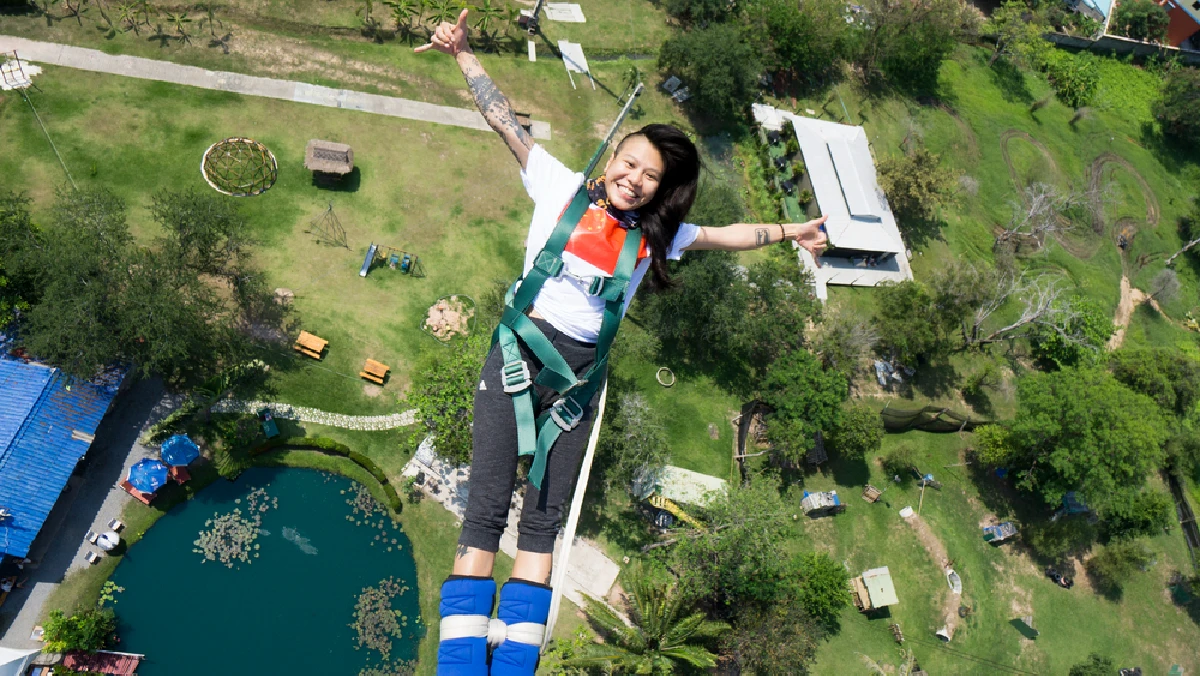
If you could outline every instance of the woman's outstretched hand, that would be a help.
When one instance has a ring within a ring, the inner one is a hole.
[[[783,223],[784,239],[794,241],[811,253],[814,258],[818,260],[821,254],[828,245],[828,238],[824,226],[828,216],[823,217],[803,223]]]
[[[414,53],[422,53],[432,48],[445,54],[454,55],[471,51],[467,39],[468,34],[467,23],[468,9],[464,8],[455,24],[443,22],[437,27],[429,43],[415,48]]]

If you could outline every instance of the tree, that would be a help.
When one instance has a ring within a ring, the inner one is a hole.
[[[665,0],[664,9],[671,16],[685,23],[693,24],[704,27],[711,23],[724,21],[735,13],[737,4],[734,0]]]
[[[1151,282],[1150,287],[1151,292],[1149,295],[1150,298],[1161,303],[1170,302],[1176,298],[1181,288],[1181,283],[1175,270],[1167,268],[1158,272]]]
[[[588,597],[585,612],[589,620],[604,636],[604,644],[589,644],[583,648],[584,656],[564,661],[567,666],[599,666],[631,673],[646,674],[672,674],[680,663],[699,668],[710,668],[716,665],[715,655],[702,646],[730,628],[725,623],[708,621],[702,612],[693,612],[694,607],[676,585],[652,581],[643,573],[635,572],[627,582],[628,599],[625,606],[633,626],[627,626],[608,606]]]
[[[433,443],[439,455],[457,463],[470,462],[472,447],[472,431],[474,393],[478,383],[478,377],[487,353],[488,334],[477,331],[460,344],[449,349],[431,353],[417,370],[408,402],[417,409],[417,417],[423,424],[427,433],[433,436]]]
[[[13,317],[14,311],[27,311],[29,307],[28,297],[33,295],[34,289],[28,287],[31,282],[27,275],[20,275],[13,257],[36,232],[28,207],[32,200],[20,195],[9,193],[0,195],[0,330],[4,329]]]
[[[1047,53],[1054,49],[1043,37],[1050,30],[1050,26],[1043,20],[1039,13],[1022,0],[1006,0],[999,8],[994,11],[983,28],[996,35],[996,46],[991,59],[993,63],[999,58],[1004,57],[1015,64],[1029,68],[1040,68],[1044,62]]]
[[[768,608],[787,595],[792,578],[784,548],[786,540],[794,535],[792,517],[799,497],[791,494],[786,501],[768,481],[758,480],[741,487],[733,487],[709,503],[705,517],[707,528],[703,531],[681,535],[672,547],[660,549],[672,569],[679,572],[681,586],[689,597],[699,599],[710,613],[721,619],[730,619],[747,606]]]
[[[603,466],[606,489],[611,490],[616,486],[628,490],[636,478],[646,473],[653,476],[669,462],[666,434],[661,414],[651,406],[640,392],[621,392],[615,401],[610,400],[597,448],[599,462]]]
[[[1104,509],[1123,486],[1140,486],[1147,474],[1162,458],[1162,443],[1166,440],[1167,428],[1157,407],[1150,398],[1127,389],[1107,372],[1093,368],[1067,368],[1053,373],[1033,373],[1018,380],[1018,410],[1010,427],[1011,461],[1019,488],[1040,494],[1048,505],[1057,505],[1067,491],[1078,490],[1092,508]]]
[[[1194,113],[1200,108],[1200,68],[1178,68],[1169,73],[1164,83],[1161,97],[1154,106],[1153,111],[1165,134],[1186,145],[1200,149],[1200,117]]]
[[[44,651],[51,652],[83,651],[91,653],[106,648],[115,635],[116,629],[116,619],[112,608],[92,608],[67,616],[60,610],[52,610],[44,626]]]
[[[1049,321],[1035,321],[1031,336],[1033,356],[1040,360],[1052,363],[1059,368],[1090,365],[1095,364],[1109,338],[1115,330],[1110,316],[1096,302],[1077,296],[1072,297],[1049,306]]]
[[[1021,199],[1010,201],[1013,214],[1008,224],[996,238],[997,244],[1024,242],[1031,242],[1037,250],[1043,247],[1047,237],[1073,229],[1076,222],[1070,217],[1086,209],[1093,209],[1105,199],[1101,189],[1082,191],[1071,190],[1064,192],[1049,184],[1038,182],[1024,188]]]
[[[978,16],[960,0],[922,0],[915,2],[895,2],[891,0],[867,0],[863,5],[863,20],[860,24],[861,49],[858,60],[868,78],[883,79],[900,88],[914,93],[930,93],[936,91],[940,64],[952,51],[962,37],[974,33]]]
[[[1057,50],[1048,53],[1045,65],[1046,72],[1059,100],[1066,105],[1077,109],[1091,104],[1099,89],[1100,76],[1098,63],[1095,57],[1088,53],[1074,54]]]
[[[184,44],[190,44],[190,36],[188,30],[188,24],[193,23],[192,19],[188,17],[186,12],[165,12],[164,14],[169,25],[175,29],[177,39]]]
[[[844,20],[845,6],[832,0],[808,0],[798,3],[793,0],[762,0],[750,4],[748,11],[749,32],[756,45],[770,56],[764,60],[768,68],[812,84],[822,81],[834,72],[839,61],[852,56],[854,38],[852,25]]]
[[[738,27],[728,24],[718,24],[679,34],[667,40],[660,49],[659,68],[679,76],[689,88],[694,109],[718,119],[731,120],[738,118],[744,106],[752,99],[761,69],[756,52]]]
[[[835,430],[841,421],[841,405],[848,395],[848,383],[840,372],[825,370],[814,356],[806,350],[800,349],[786,353],[773,363],[762,385],[762,400],[773,408],[765,421],[773,455],[790,463],[799,464],[813,447],[816,433]]]
[[[1068,676],[1110,676],[1117,671],[1112,660],[1107,657],[1095,653],[1091,653],[1084,662],[1073,665],[1070,670]]]
[[[1118,598],[1121,596],[1124,585],[1131,579],[1136,571],[1145,568],[1153,559],[1153,554],[1140,542],[1132,540],[1117,540],[1104,547],[1087,561],[1086,567],[1089,574],[1093,579],[1095,586],[1107,595]]]
[[[688,220],[699,225],[714,227],[721,227],[742,221],[746,214],[744,203],[736,185],[726,180],[705,176],[699,184],[695,200],[687,216]]]
[[[673,288],[648,297],[645,302],[646,325],[654,327],[660,339],[668,349],[694,361],[712,364],[731,359],[737,363],[745,351],[743,321],[749,310],[750,291],[744,278],[738,273],[732,252],[700,251],[689,255],[681,262],[672,264],[675,283]]]
[[[828,441],[832,448],[847,459],[863,459],[870,453],[880,450],[885,431],[880,414],[869,406],[859,403],[843,407],[839,423],[829,434]]]
[[[1175,258],[1188,251],[1200,243],[1200,198],[1193,198],[1193,207],[1190,213],[1180,218],[1179,223],[1179,231],[1181,236],[1186,242],[1182,247],[1165,260],[1165,266],[1171,266]]]
[[[889,474],[906,478],[917,468],[916,451],[910,443],[906,442],[895,445],[882,459],[882,467]]]
[[[816,350],[826,368],[840,370],[851,380],[856,371],[856,366],[870,356],[881,339],[870,318],[859,313],[837,309],[824,314],[818,327],[814,342]]]
[[[1125,0],[1118,4],[1109,27],[1110,32],[1137,40],[1147,42],[1166,43],[1170,18],[1166,10],[1152,0]]]
[[[896,284],[883,284],[876,289],[877,309],[875,317],[875,325],[883,347],[892,353],[895,359],[902,363],[915,365],[920,362],[930,360],[945,353],[949,346],[947,339],[949,330],[959,322],[959,318],[946,316],[936,304],[934,296],[924,284],[916,281],[906,281]]]
[[[1150,397],[1166,412],[1179,416],[1186,416],[1200,400],[1200,359],[1173,348],[1125,348],[1113,353],[1110,359],[1110,367],[1116,379],[1130,389]]]
[[[217,38],[216,27],[219,26],[224,30],[224,23],[217,17],[215,5],[210,4],[203,5],[204,15],[198,22],[200,30],[203,30],[203,26],[207,24],[212,38]]]
[[[767,257],[752,265],[748,272],[749,304],[742,331],[746,347],[746,360],[759,375],[786,352],[802,349],[806,330],[812,319],[819,312],[820,304],[812,291],[810,273],[798,265],[794,250],[789,243],[767,247]]]
[[[1174,503],[1170,495],[1164,491],[1145,488],[1123,490],[1114,496],[1102,515],[1104,530],[1108,537],[1122,537],[1151,536],[1159,534],[1172,523],[1174,514]]]
[[[837,632],[840,612],[851,603],[848,573],[843,565],[821,552],[808,552],[801,555],[796,563],[797,578],[795,598],[808,615],[832,632]]]
[[[805,674],[826,632],[808,614],[799,602],[793,602],[774,604],[768,607],[746,606],[737,613],[732,629],[723,635],[721,641],[721,653],[735,663],[742,673],[769,674]]]
[[[879,184],[886,194],[889,206],[898,218],[901,229],[911,240],[919,229],[919,225],[935,221],[940,207],[952,199],[956,193],[958,181],[954,172],[941,166],[939,156],[929,151],[921,145],[910,152],[884,158],[878,165]]]

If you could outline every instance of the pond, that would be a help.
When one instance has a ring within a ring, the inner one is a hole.
[[[220,480],[166,514],[128,551],[110,579],[122,589],[114,595],[122,640],[116,650],[146,654],[139,676],[210,676],[217,673],[375,675],[401,672],[400,665],[416,658],[418,641],[422,634],[414,563],[408,538],[359,484],[333,474],[307,469],[253,468],[233,482]]]

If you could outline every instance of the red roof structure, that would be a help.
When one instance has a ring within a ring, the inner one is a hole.
[[[66,654],[63,662],[64,666],[75,671],[109,674],[116,676],[133,676],[141,660],[145,656],[136,654],[104,651],[99,651],[94,654],[82,652],[71,652]]]

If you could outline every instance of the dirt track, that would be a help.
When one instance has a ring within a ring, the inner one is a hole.
[[[915,514],[905,520],[913,529],[918,539],[938,568],[943,580],[942,593],[942,607],[943,623],[952,637],[959,621],[958,609],[961,603],[961,596],[954,594],[945,581],[945,571],[950,560],[944,545],[920,515]]]

